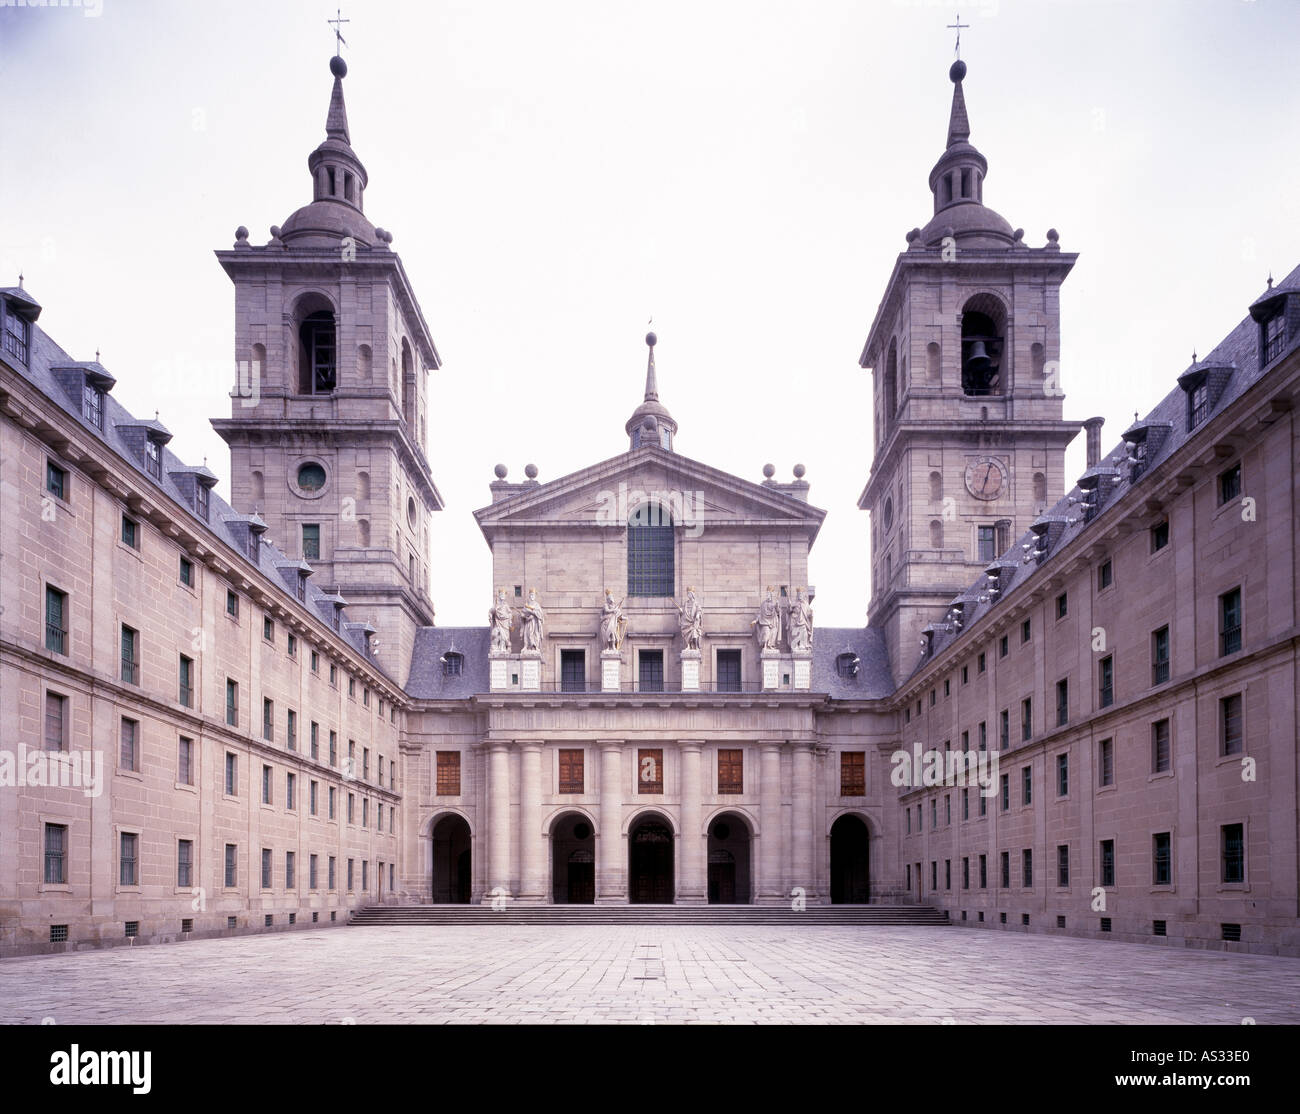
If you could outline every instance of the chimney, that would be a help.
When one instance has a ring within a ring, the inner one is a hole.
[[[1101,429],[1104,422],[1104,417],[1092,417],[1082,422],[1086,432],[1086,468],[1093,468],[1099,464],[1101,457]]]

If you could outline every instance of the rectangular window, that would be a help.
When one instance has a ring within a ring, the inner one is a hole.
[[[1032,736],[1032,699],[1028,697],[1022,700],[1022,741],[1028,741]]]
[[[664,790],[664,767],[663,750],[659,748],[642,748],[637,751],[638,773],[638,794],[662,794]]]
[[[338,755],[337,748],[337,731],[331,730],[329,734],[329,765],[333,767],[337,766]]]
[[[1168,772],[1171,768],[1170,722],[1168,718],[1153,722],[1151,731],[1152,743],[1152,773]]]
[[[982,752],[987,750],[987,738],[986,721],[981,721],[978,726],[978,750]]]
[[[1000,777],[1001,803],[1001,810],[1006,812],[1009,808],[1010,795],[1009,784],[1009,774],[1003,773]]]
[[[1114,702],[1114,681],[1113,655],[1108,655],[1100,660],[1098,677],[1099,683],[1098,695],[1099,707],[1108,707]]]
[[[302,532],[302,558],[308,561],[320,559],[320,525],[315,523],[304,523],[301,528]]]
[[[264,640],[274,643],[274,621],[268,616],[264,617],[263,632]]]
[[[743,794],[743,749],[719,749],[717,753],[718,771],[718,794]]]
[[[123,683],[135,685],[139,683],[138,670],[138,631],[123,624],[120,629],[121,663],[121,679]]]
[[[231,889],[237,885],[237,845],[227,843],[224,848],[224,886]]]
[[[46,484],[46,491],[60,500],[66,501],[68,488],[68,475],[66,471],[47,459]]]
[[[440,796],[459,796],[461,792],[460,761],[460,751],[437,751],[436,756],[436,794]]]
[[[584,751],[580,749],[559,749],[559,783],[558,792],[562,794],[582,794],[584,790]]]
[[[83,387],[83,417],[91,426],[102,431],[103,397],[103,392],[87,382]]]
[[[1068,754],[1062,753],[1057,756],[1057,791],[1058,797],[1064,797],[1068,795],[1069,789],[1069,761]]]
[[[937,861],[933,860],[931,862],[931,891],[937,891],[938,887],[937,870]]]
[[[177,781],[181,784],[194,785],[193,739],[180,735],[178,742],[178,756]]]
[[[297,740],[296,726],[297,722],[296,715],[296,711],[292,709],[288,709],[286,715],[287,750],[295,751]]]
[[[291,810],[296,809],[296,775],[292,772],[286,773],[286,809]]]
[[[327,879],[328,889],[332,891],[336,889],[336,857],[331,855],[327,861]]]
[[[311,779],[309,782],[309,811],[310,815],[314,816],[318,814],[318,789],[319,785],[318,781]]]
[[[983,818],[987,812],[987,803],[988,799],[981,789],[978,795],[978,804],[979,802],[978,815]]]
[[[1032,849],[1027,848],[1022,850],[1022,886],[1025,888],[1031,888],[1033,884],[1032,863]]]
[[[44,824],[44,883],[48,885],[63,885],[67,883],[66,859],[68,844],[68,829],[66,825]]]
[[[742,681],[741,672],[741,651],[737,649],[719,649],[716,654],[717,674],[717,690],[723,692],[741,692]]]
[[[1000,857],[1000,880],[1001,888],[1010,888],[1010,859],[1008,851],[1002,851]]]
[[[1058,620],[1067,616],[1068,612],[1068,604],[1067,593],[1063,592],[1056,597],[1055,604],[1056,617]]]
[[[999,750],[1005,750],[1009,748],[1009,709],[1004,709],[1000,712],[999,723]]]
[[[320,662],[318,650],[312,649],[310,656],[310,667],[312,672],[318,674]]]
[[[263,736],[266,741],[273,741],[274,733],[273,721],[274,717],[274,706],[272,701],[268,698],[264,698],[263,705]]]
[[[977,526],[977,544],[978,560],[984,563],[992,562],[997,556],[996,547],[996,527],[991,525]]]
[[[865,751],[841,751],[840,790],[841,796],[866,796],[865,778]]]
[[[931,830],[937,830],[937,799],[933,798],[930,800],[931,808]]]
[[[237,796],[237,755],[227,752],[225,756],[225,794],[231,796]]]
[[[1022,768],[1022,805],[1026,806],[1032,804],[1032,769],[1029,765]]]
[[[123,514],[121,520],[121,541],[129,547],[138,549],[140,544],[140,528],[138,523],[127,515]]]
[[[226,684],[226,724],[234,726],[238,726],[238,683],[228,678]]]
[[[1168,519],[1164,519],[1151,527],[1150,534],[1150,546],[1152,554],[1165,548],[1169,542],[1170,528]]]
[[[138,885],[138,833],[121,833],[120,840],[120,861],[119,884],[125,886],[133,886]]]
[[[192,659],[184,655],[179,655],[178,683],[178,700],[183,706],[192,708],[194,695],[193,687],[194,673],[193,669],[194,663]]]
[[[1245,861],[1244,826],[1239,823],[1221,826],[1221,876],[1223,884],[1243,884],[1245,880]]]
[[[47,691],[45,702],[44,731],[44,750],[60,752],[65,749],[67,710],[67,697],[52,691]]]
[[[1115,857],[1113,840],[1101,840],[1100,845],[1100,886],[1111,887],[1115,885]]]
[[[347,891],[352,892],[354,888],[354,859],[350,858],[347,861]]]
[[[120,768],[124,770],[139,771],[139,722],[133,719],[123,718],[121,722],[120,741]]]
[[[261,889],[268,889],[272,888],[273,880],[273,853],[272,849],[266,848],[261,849]]]
[[[664,692],[664,666],[662,650],[641,650],[638,655],[638,691],[656,693]]]
[[[1241,633],[1242,619],[1241,594],[1240,588],[1235,588],[1219,597],[1220,637],[1220,656],[1235,653],[1241,649],[1242,641]]]
[[[945,826],[951,826],[951,795],[946,794],[944,798],[945,802]]]
[[[295,852],[291,851],[286,851],[285,856],[285,888],[291,890],[295,888],[296,861]]]
[[[273,791],[272,786],[273,770],[271,766],[267,765],[263,765],[262,770],[262,803],[269,805],[273,803]]]
[[[1109,738],[1099,741],[1099,759],[1098,763],[1099,777],[1099,786],[1109,786],[1114,784],[1113,750],[1113,740]]]
[[[347,800],[347,824],[355,824],[355,795],[352,793],[348,793]]]
[[[1241,491],[1241,465],[1239,462],[1219,475],[1218,481],[1219,503],[1222,505],[1240,497]]]
[[[1238,693],[1220,699],[1220,753],[1225,756],[1239,754],[1243,749],[1243,701],[1242,694]]]
[[[1027,643],[1031,637],[1031,620],[1028,617],[1021,622],[1021,640],[1022,644]]]
[[[318,855],[314,853],[309,855],[309,890],[316,890],[318,887]]]
[[[210,486],[199,481],[196,485],[195,495],[196,499],[195,505],[198,516],[204,521],[208,521],[210,512]]]
[[[970,864],[969,857],[963,857],[962,862],[962,888],[966,890],[970,889]]]
[[[951,871],[951,859],[944,859],[945,871],[945,889],[951,890],[952,886]]]
[[[177,886],[184,888],[193,887],[193,840],[178,840],[177,849]]]
[[[362,870],[362,892],[368,891],[368,870],[369,860],[362,860],[361,864]]]
[[[3,349],[25,365],[28,363],[30,334],[30,323],[24,318],[12,312],[0,314],[4,321],[3,342]],[[62,939],[66,940],[66,926],[61,926],[65,929]],[[56,942],[52,934],[51,941]]]
[[[319,761],[319,724],[315,721],[311,721],[309,728],[309,752],[310,758],[314,761]]]
[[[328,819],[334,820],[336,816],[336,788],[331,785],[328,789]]]
[[[146,465],[148,474],[156,480],[161,481],[161,445],[152,438],[146,438]]]
[[[1058,845],[1057,850],[1058,888],[1068,888],[1070,883],[1069,864],[1069,845]]]
[[[1169,647],[1169,629],[1167,624],[1152,633],[1152,685],[1158,685],[1167,682],[1170,674]]]
[[[331,663],[329,671],[329,682],[331,686],[337,686],[337,666],[333,663]]]
[[[1063,726],[1068,723],[1069,715],[1068,684],[1068,679],[1062,679],[1057,682],[1056,689],[1056,716],[1057,726]]]
[[[226,611],[227,615],[238,620],[239,612],[239,596],[232,590],[228,590],[226,598]]]
[[[355,699],[355,678],[350,676],[349,675],[347,692],[349,699]]]
[[[1101,563],[1098,569],[1098,590],[1104,590],[1112,585],[1113,581],[1113,567],[1111,559],[1107,559]]]
[[[977,672],[983,674],[986,670],[986,655],[984,652],[980,652],[977,658]]]
[[[969,820],[969,788],[963,788],[961,793],[962,811],[962,820],[965,821]]]
[[[67,654],[67,594],[47,585],[46,592],[45,648],[50,651],[61,654]]]
[[[1153,884],[1159,886],[1171,885],[1172,881],[1171,854],[1171,834],[1167,832],[1153,834]]]
[[[987,889],[987,856],[981,853],[978,857],[979,879],[979,887],[982,889]]]
[[[370,751],[368,747],[363,747],[363,754],[362,779],[368,781],[369,779]]]

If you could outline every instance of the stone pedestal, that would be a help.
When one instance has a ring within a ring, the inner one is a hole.
[[[811,651],[803,651],[794,653],[792,682],[795,690],[809,690],[811,686],[811,676],[812,656]]]
[[[621,675],[622,657],[620,651],[614,650],[605,650],[600,653],[601,669],[601,692],[618,692],[621,688]]]
[[[700,666],[702,655],[701,650],[682,650],[680,655],[681,677],[681,692],[698,692],[700,685]]]
[[[762,689],[767,690],[775,690],[780,687],[781,677],[781,656],[778,650],[764,650],[760,651],[760,662],[762,678]]]
[[[489,654],[490,690],[494,692],[508,690],[511,686],[512,659],[506,654]]]
[[[539,651],[526,651],[520,655],[519,666],[519,687],[521,691],[536,692],[540,690],[540,682],[541,664]]]

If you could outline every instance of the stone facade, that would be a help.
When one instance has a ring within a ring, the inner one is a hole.
[[[566,477],[510,481],[501,466],[476,517],[489,549],[499,627],[436,627],[426,582],[432,513],[442,507],[425,458],[426,373],[440,361],[389,235],[363,215],[364,168],[351,149],[337,58],[324,143],[310,157],[314,197],[255,248],[242,227],[219,260],[236,285],[233,415],[214,423],[232,447],[232,502],[213,493],[216,476],[171,454],[167,429],[124,412],[98,362],[75,362],[36,325],[41,307],[22,286],[0,290],[0,716],[0,954],[346,921],[350,908],[371,903],[932,903],[959,924],[1298,954],[1296,397],[1300,368],[1300,268],[1251,304],[1247,318],[1103,458],[1096,421],[1066,420],[1058,375],[1060,287],[1073,263],[1052,231],[1039,249],[982,202],[987,162],[971,144],[959,62],[947,146],[931,176],[935,215],[898,259],[860,360],[875,376],[876,456],[859,505],[871,513],[873,600],[865,628],[807,628],[808,558],[826,513],[811,504],[802,466],[790,481],[741,479],[674,452],[677,424],[660,396],[652,333],[644,396],[624,427],[627,450]],[[1082,423],[1089,427],[1088,471],[1070,486],[1063,451]],[[102,759],[94,785],[48,783],[77,769]],[[943,765],[945,754],[969,757],[981,782]],[[688,591],[702,608],[697,628],[686,619]]]

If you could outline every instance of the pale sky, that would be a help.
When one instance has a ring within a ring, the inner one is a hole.
[[[346,9],[347,102],[353,146],[369,171],[366,216],[392,233],[445,365],[430,376],[429,464],[448,507],[435,520],[432,586],[440,625],[482,625],[491,590],[489,552],[473,520],[499,460],[517,480],[534,461],[544,482],[625,451],[624,423],[642,395],[647,318],[654,315],[660,395],[679,423],[678,452],[757,482],[770,461],[783,481],[803,462],[814,504],[830,512],[810,558],[819,626],[862,624],[868,596],[867,517],[855,504],[869,472],[871,379],[856,363],[904,234],[932,214],[926,176],[943,149],[951,90],[953,3],[735,0],[352,2]],[[0,133],[0,285],[24,282],[45,308],[39,323],[77,359],[101,358],[118,381],[113,394],[139,416],[158,410],[182,459],[209,462],[228,496],[229,453],[207,420],[228,413],[233,376],[233,287],[213,257],[244,223],[256,244],[311,196],[306,156],[324,138],[334,7],[314,0],[212,4],[101,0],[55,9],[0,0],[0,64],[7,101]],[[1086,2],[960,2],[972,140],[990,162],[984,200],[1040,247],[1050,226],[1080,259],[1062,291],[1062,380],[1067,418],[1104,415],[1103,448],[1169,390],[1195,350],[1204,355],[1241,319],[1266,282],[1300,264],[1300,91],[1293,77],[1300,18],[1297,0]],[[1067,476],[1083,471],[1083,433],[1067,455]]]

